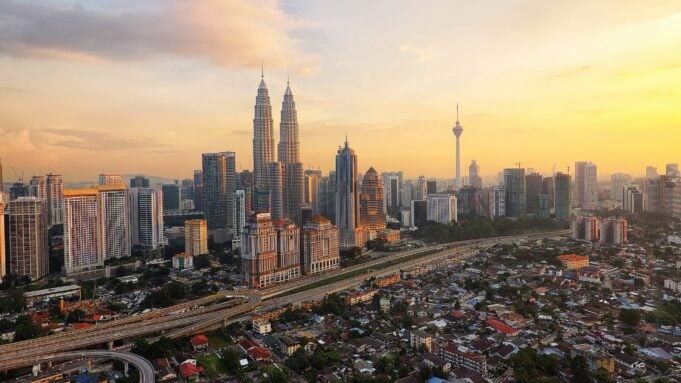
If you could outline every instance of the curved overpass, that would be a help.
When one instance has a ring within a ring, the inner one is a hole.
[[[124,352],[106,351],[79,351],[75,352],[69,352],[52,355],[47,355],[35,357],[33,363],[35,364],[39,363],[63,361],[84,358],[113,359],[135,366],[139,372],[140,379],[140,383],[153,383],[155,380],[154,370],[152,364],[145,358],[136,354]]]

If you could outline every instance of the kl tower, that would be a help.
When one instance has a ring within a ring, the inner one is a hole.
[[[461,174],[460,163],[460,137],[463,131],[463,129],[459,121],[458,102],[457,104],[457,118],[455,126],[452,130],[456,138],[456,170],[455,189],[459,190],[462,186]]]

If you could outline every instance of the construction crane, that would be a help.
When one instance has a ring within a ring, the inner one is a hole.
[[[12,171],[13,171],[18,183],[23,183],[23,174],[24,176],[23,170],[21,176],[19,176],[17,172],[13,166],[11,166]]]
[[[514,163],[518,166],[519,170],[521,168],[521,164],[522,163],[518,162],[516,163]]]

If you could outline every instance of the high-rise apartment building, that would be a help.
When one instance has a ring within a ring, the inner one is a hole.
[[[9,202],[9,255],[10,273],[17,276],[26,276],[33,280],[37,280],[47,275],[49,270],[49,256],[47,215],[44,202],[34,197],[20,197]]]
[[[553,177],[544,177],[542,184],[542,194],[546,194],[548,197],[549,208],[553,211],[555,204],[555,186]]]
[[[456,194],[457,202],[457,214],[460,216],[480,216],[484,215],[484,197],[482,189],[472,186],[464,186],[458,190]]]
[[[384,193],[384,209],[389,214],[397,214],[403,205],[402,199],[403,179],[403,175],[401,171],[397,172],[383,172],[381,176],[382,178]]]
[[[402,188],[402,202],[403,206],[407,207],[411,207],[411,204],[414,199],[415,201],[414,194],[414,184],[412,180],[407,180],[403,183]]]
[[[572,232],[573,230],[572,237],[574,239],[579,239],[589,241],[599,241],[601,237],[601,221],[597,217],[587,216],[578,216],[573,219],[571,224]]]
[[[303,231],[303,241],[302,262],[304,273],[307,275],[319,273],[339,268],[340,264],[339,253],[339,234],[337,228],[333,226],[329,220],[322,216],[318,215],[313,217],[311,221],[305,224]]]
[[[646,210],[646,202],[644,193],[640,190],[638,186],[633,184],[623,186],[622,196],[623,194],[623,210],[624,210],[633,214],[636,214]]]
[[[487,216],[492,219],[506,215],[505,208],[505,189],[502,184],[488,188],[484,189],[484,198],[486,202],[487,210]]]
[[[413,199],[418,200],[425,200],[428,194],[427,187],[427,182],[424,176],[419,176],[415,183],[413,184],[412,191],[412,195]]]
[[[679,177],[679,165],[676,163],[668,163],[670,164],[666,164],[665,170],[666,170],[665,174],[668,178],[672,178]]]
[[[253,168],[255,187],[257,191],[267,190],[267,164],[271,163],[275,161],[274,145],[274,137],[272,111],[267,87],[264,80],[264,76],[261,72],[261,81],[258,88],[254,113],[253,128],[254,126],[253,145],[253,158],[254,164]]]
[[[357,247],[362,247],[364,244],[363,232],[361,225],[359,195],[359,182],[357,172],[357,156],[346,139],[344,147],[338,149],[336,160],[336,224],[338,228],[340,236],[340,247],[342,250]]]
[[[117,258],[130,256],[130,232],[128,198],[124,184],[113,185],[102,185],[97,188],[68,190],[64,191],[65,201],[64,247],[64,265],[67,275],[86,270],[90,270],[103,265],[105,258]]]
[[[426,195],[433,194],[437,193],[437,181],[433,179],[431,180],[427,180],[426,183]]]
[[[143,176],[134,176],[134,177],[130,179],[130,187],[133,188],[149,188],[150,184],[149,179]]]
[[[371,166],[363,178],[360,195],[360,219],[361,225],[365,230],[374,231],[380,231],[386,229],[386,215],[383,206],[384,200],[383,185],[376,170]]]
[[[132,244],[140,247],[146,250],[156,251],[164,244],[163,229],[163,199],[161,190],[148,188],[133,188],[129,190],[129,204],[131,223]]]
[[[555,176],[554,186],[555,190],[554,205],[554,211],[556,219],[565,221],[568,220],[571,214],[572,206],[572,188],[570,175],[558,172]]]
[[[194,204],[195,210],[200,211],[204,211],[203,198],[203,174],[202,170],[194,170],[193,181],[194,179]]]
[[[207,221],[209,230],[218,229],[224,229],[228,227],[233,227],[233,215],[234,193],[236,190],[236,161],[234,152],[221,152],[219,153],[206,153],[202,154],[202,169],[203,182],[202,180],[203,207],[204,215]]]
[[[100,251],[104,259],[127,257],[131,255],[131,232],[129,201],[129,196],[123,183],[101,186],[97,189],[98,195],[98,205],[100,221],[99,227],[100,243],[101,248]]]
[[[427,221],[432,221],[444,224],[448,224],[458,219],[457,212],[457,198],[453,195],[443,193],[427,195],[426,201],[427,203]]]
[[[597,169],[596,165],[590,162],[582,162],[575,162],[575,177],[574,198],[575,206],[585,209],[594,209],[598,208],[598,194],[597,173]]]
[[[526,206],[525,169],[519,168],[509,168],[504,170],[505,205],[505,210],[506,216],[517,218],[521,218],[525,216],[526,212]]]
[[[100,174],[99,177],[98,181],[98,185],[102,186],[111,185],[124,185],[122,178],[120,175],[110,174]]]
[[[10,200],[12,200],[16,199],[20,197],[25,197],[29,196],[29,186],[18,180],[17,182],[13,183],[9,190]]]
[[[627,228],[628,224],[626,219],[618,218],[611,217],[602,219],[600,224],[601,228],[600,235],[600,242],[605,243],[619,245],[627,242]]]
[[[48,195],[47,180],[45,176],[37,175],[38,176],[33,176],[29,182],[29,196],[38,198],[46,204],[46,209],[48,205]]]
[[[426,200],[412,200],[410,208],[410,226],[419,228],[425,226],[428,222],[428,205]]]
[[[247,198],[246,194],[244,190],[236,190],[234,198],[234,215],[235,213],[234,222],[234,239],[233,244],[236,244],[237,248],[241,246],[241,238],[243,234],[246,221],[246,206]]]
[[[476,161],[477,160],[472,160],[471,164],[469,166],[469,178],[468,183],[469,185],[477,188],[480,189],[482,188],[482,179],[480,175],[480,170],[479,166]]]
[[[47,184],[47,194],[48,200],[47,204],[48,214],[48,222],[50,226],[62,224],[64,221],[64,197],[63,180],[61,175],[49,174],[46,176]]]
[[[207,223],[205,219],[194,219],[185,221],[185,252],[193,257],[204,254],[208,254],[208,238]]]
[[[538,209],[539,203],[538,195],[542,194],[543,178],[541,174],[537,173],[532,173],[525,176],[526,194],[526,210],[527,214],[536,214]]]

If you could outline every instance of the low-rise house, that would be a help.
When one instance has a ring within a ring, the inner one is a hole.
[[[194,351],[198,351],[205,350],[208,346],[208,340],[206,336],[202,334],[198,334],[200,335],[193,336],[190,340],[192,346],[194,350]]]

